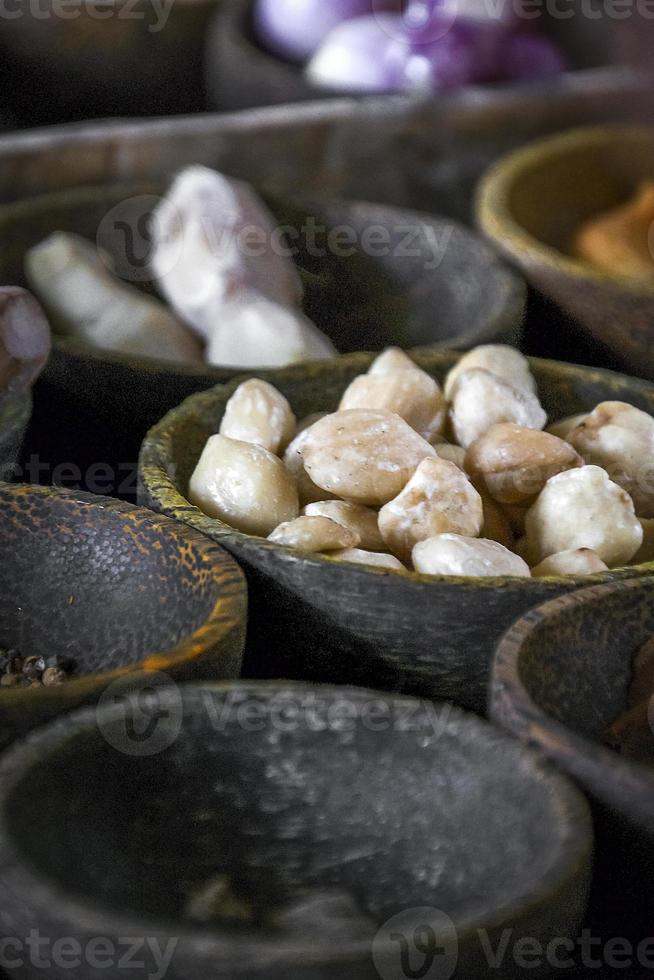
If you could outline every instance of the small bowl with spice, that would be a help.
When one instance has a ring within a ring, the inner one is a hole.
[[[490,663],[497,641],[516,618],[536,604],[594,581],[608,581],[651,572],[654,501],[649,463],[654,449],[654,385],[608,372],[527,358],[506,345],[483,345],[465,354],[410,354],[392,348],[379,355],[358,354],[239,381],[194,395],[149,431],[140,456],[141,502],[201,530],[235,554],[250,580],[251,613],[245,670],[259,676],[356,683],[437,698],[484,710]]]
[[[102,935],[112,949],[124,949],[125,937],[145,937],[139,948],[141,965],[126,975],[165,975],[171,980],[265,980],[363,980],[406,975],[408,957],[417,964],[436,956],[440,976],[515,978],[516,968],[512,955],[491,968],[487,958],[505,934],[545,945],[551,937],[575,938],[586,906],[593,838],[588,806],[579,792],[522,745],[478,719],[446,706],[344,687],[279,684],[191,685],[72,714],[31,735],[3,756],[0,772],[0,937],[22,937],[35,926],[43,936],[72,936],[82,949]],[[135,711],[152,712],[150,738],[137,752],[124,722]],[[40,968],[26,963],[21,976],[36,980]]]
[[[595,586],[553,600],[529,612],[510,629],[500,643],[493,663],[490,704],[491,718],[525,742],[537,748],[578,783],[593,801],[598,839],[596,904],[616,928],[649,929],[653,892],[654,791],[654,576]]]
[[[128,690],[146,676],[161,672],[174,680],[233,678],[239,676],[245,631],[246,592],[242,574],[233,560],[224,551],[189,528],[112,499],[56,489],[0,484],[0,644],[2,648],[0,688],[0,748],[29,730],[76,706],[94,703],[114,681]]]
[[[654,198],[654,126],[604,126],[574,130],[533,143],[499,160],[482,180],[477,191],[477,220],[481,229],[524,274],[530,283],[574,318],[580,328],[609,353],[613,362],[639,376],[654,378]]]

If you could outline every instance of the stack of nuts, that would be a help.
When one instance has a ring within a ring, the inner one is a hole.
[[[7,651],[0,659],[0,687],[11,688],[17,688],[39,686],[52,687],[62,685],[68,681],[74,673],[75,665],[72,660],[55,656],[46,658],[42,656],[34,656],[24,657],[15,651]]]
[[[286,398],[271,385],[255,378],[240,385],[228,402],[219,433],[209,439],[190,481],[189,499],[206,513],[239,530],[305,552],[320,552],[345,561],[441,576],[522,576],[585,575],[654,558],[654,482],[643,468],[654,455],[654,417],[622,402],[602,402],[587,416],[566,419],[543,432],[547,422],[527,360],[511,347],[487,344],[466,354],[448,375],[443,389],[401,351],[392,347],[376,358],[367,374],[357,377],[345,391],[337,412],[297,422]]]

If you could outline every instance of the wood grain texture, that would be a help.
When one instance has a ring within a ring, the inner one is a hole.
[[[481,711],[485,706],[491,656],[503,632],[529,608],[586,584],[647,574],[653,566],[620,569],[589,578],[513,579],[438,578],[357,567],[323,556],[308,556],[238,532],[202,514],[186,497],[188,482],[207,438],[216,431],[235,384],[195,395],[163,419],[146,437],[140,458],[140,495],[143,503],[198,528],[231,551],[243,566],[250,585],[251,613],[245,669],[251,675],[355,683],[448,700]],[[532,363],[545,409],[553,420],[588,409],[604,399],[626,400],[654,415],[654,386],[608,372],[537,360]],[[286,395],[298,417],[317,411],[334,411],[347,384],[370,365],[372,356],[360,353],[322,364],[283,370],[268,378]],[[426,354],[416,356],[419,365],[441,381],[457,354]]]
[[[388,964],[388,976],[403,976],[390,917],[408,910],[403,922],[409,939],[427,906],[443,911],[452,924],[435,915],[435,936],[450,954],[458,940],[457,979],[523,976],[509,955],[502,970],[489,969],[477,931],[486,930],[494,949],[505,929],[540,940],[576,935],[585,906],[593,837],[587,804],[576,790],[518,743],[475,718],[452,709],[350,688],[244,684],[185,687],[180,701],[163,698],[160,707],[176,711],[179,736],[157,756],[136,758],[119,752],[102,738],[111,713],[83,710],[58,721],[7,753],[0,766],[0,935],[21,936],[38,927],[44,936],[74,936],[84,945],[92,937],[150,936],[166,947],[171,936],[178,939],[166,975],[171,980],[371,980],[380,975],[372,960]],[[242,899],[268,918],[267,925],[195,924],[182,916],[189,897],[223,874]],[[66,971],[71,980],[101,980],[102,972],[87,963]],[[28,967],[22,975],[29,980],[40,973]]]
[[[593,799],[598,837],[598,872],[594,900],[597,910],[610,920],[614,935],[651,929],[651,910],[654,899],[654,771],[624,758],[603,744],[608,726],[625,711],[634,657],[643,643],[654,635],[654,576],[590,587],[552,601],[528,613],[503,637],[493,664],[490,708],[493,719],[526,743],[538,749],[578,783]]]
[[[34,727],[78,705],[94,703],[111,682],[121,680],[126,692],[132,681],[142,685],[144,672],[161,671],[176,681],[231,678],[239,676],[245,635],[247,599],[244,579],[237,565],[225,552],[193,529],[113,499],[54,489],[0,484],[0,646],[28,656],[68,656],[77,661],[77,676],[60,687],[0,690],[0,746],[4,746]]]

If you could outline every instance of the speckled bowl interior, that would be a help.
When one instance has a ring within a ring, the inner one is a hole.
[[[400,911],[433,906],[444,912],[458,929],[465,964],[469,932],[478,927],[534,928],[533,936],[576,926],[585,901],[591,843],[587,808],[581,796],[524,749],[480,721],[445,706],[422,704],[363,691],[257,684],[215,689],[193,686],[163,695],[158,712],[175,735],[157,755],[139,756],[119,751],[125,731],[124,705],[70,716],[15,750],[0,769],[0,896],[14,894],[5,923],[20,928],[29,913],[48,922],[47,898],[56,890],[60,901],[53,913],[76,935],[87,934],[102,920],[107,930],[148,928],[180,938],[170,977],[204,977],[210,963],[214,976],[301,976],[368,977],[372,941],[381,925]],[[221,916],[200,926],[190,918],[189,903],[217,877],[228,878],[232,892],[251,909],[255,921],[230,926]],[[321,896],[336,895],[331,924]],[[481,807],[487,815],[482,839],[478,834]],[[34,807],[34,800],[48,797],[48,808]]]
[[[166,670],[176,677],[221,678],[238,676],[244,639],[246,601],[245,586],[239,569],[227,554],[193,530],[115,500],[47,488],[0,485],[0,647],[27,656],[61,656],[75,660],[75,677],[58,688],[0,688],[0,745],[61,711],[94,698],[112,681],[143,670]]]

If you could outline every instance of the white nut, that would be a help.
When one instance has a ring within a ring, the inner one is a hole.
[[[319,421],[308,430],[308,436],[302,452],[305,469],[315,484],[332,494],[363,504],[375,506],[384,504],[398,494],[423,459],[435,456],[434,449],[398,416],[388,412],[365,410],[338,411]]]
[[[296,482],[300,504],[303,506],[311,502],[323,500],[327,497],[333,496],[317,485],[312,481],[305,469],[304,464],[303,452],[309,438],[311,427],[315,422],[310,424],[307,428],[301,429],[286,449],[283,457],[285,466]]]
[[[384,375],[402,371],[412,370],[420,372],[421,370],[404,351],[397,347],[389,347],[376,357],[372,363],[368,371],[368,375]]]
[[[354,379],[346,390],[341,400],[338,410],[363,409],[381,410],[397,414],[428,441],[441,432],[445,423],[447,410],[445,399],[437,382],[426,373],[414,367],[410,370],[374,375],[362,375]]]
[[[606,472],[597,466],[592,465],[566,471],[550,479],[526,517],[527,538],[536,563],[551,555],[567,550],[586,548],[593,550],[610,567],[626,564],[640,548],[643,537],[643,530],[635,514],[632,500],[624,490],[610,480]]]
[[[447,400],[452,400],[455,386],[461,374],[471,369],[481,368],[505,380],[515,387],[533,394],[537,392],[536,381],[531,373],[528,360],[516,349],[505,345],[482,345],[466,353],[450,371],[446,379],[444,388]]]
[[[532,577],[540,577],[566,575],[590,575],[609,570],[608,566],[593,550],[584,548],[570,550],[549,556],[532,569]]]
[[[190,481],[189,500],[209,516],[217,518],[234,528],[253,535],[266,536],[282,522],[292,520],[298,515],[299,505],[295,482],[279,459],[260,446],[215,435],[208,440]]]
[[[442,534],[418,543],[413,550],[413,562],[415,570],[423,574],[432,575],[487,577],[507,576],[530,577],[529,567],[521,558],[498,543],[490,540],[470,538],[451,534]]]
[[[560,472],[583,465],[583,461],[576,451],[566,442],[548,433],[525,428],[511,423],[499,423],[489,429],[469,447],[466,458],[466,468],[476,485],[485,487],[492,497],[500,503],[510,504],[523,503],[535,499],[550,478]]]
[[[606,470],[613,481],[624,488],[632,497],[637,515],[643,517],[654,517],[654,417],[628,404],[621,402],[605,402],[598,405],[583,422],[569,433],[568,440],[587,462],[600,466]]]
[[[539,430],[546,424],[547,417],[535,394],[516,387],[485,370],[476,368],[460,373],[454,390],[451,411],[451,420],[457,442],[466,449],[492,426],[502,422],[512,422],[525,428]]]
[[[398,496],[383,507],[379,514],[379,529],[390,551],[405,562],[410,561],[412,550],[417,542],[447,532],[474,537],[480,533],[483,521],[483,510],[481,498],[464,473],[453,463],[437,458],[423,460],[412,477]]]
[[[330,557],[338,558],[343,561],[351,563],[376,566],[396,570],[406,570],[404,566],[395,558],[391,555],[370,552],[358,549],[348,549],[331,553]]]
[[[259,445],[276,455],[289,443],[293,436],[296,425],[295,417],[287,400],[277,389],[267,382],[259,379],[251,379],[239,385],[227,403],[219,432],[229,438]]]
[[[273,542],[307,552],[323,552],[356,547],[359,543],[359,536],[352,531],[333,520],[322,516],[301,516],[293,520],[280,524],[269,536],[269,540]]]
[[[588,413],[583,413],[567,417],[556,422],[548,426],[546,431],[551,434],[565,440],[571,432],[587,418]]]
[[[331,342],[301,311],[287,308],[255,293],[244,291],[240,297],[226,302],[220,311],[205,350],[205,360],[211,364],[242,368],[269,368],[307,361],[328,359],[336,356],[337,352]]]
[[[323,516],[337,522],[357,534],[359,539],[359,545],[364,551],[383,552],[387,549],[378,528],[378,515],[376,511],[363,505],[345,501],[333,500],[310,503],[305,506],[304,513],[309,516]]]
[[[273,247],[278,223],[250,185],[196,164],[180,172],[154,212],[152,223],[152,267],[159,286],[173,308],[207,340],[219,324],[226,303],[246,290],[250,289],[284,306],[299,306],[303,292],[299,271],[292,259]],[[254,232],[257,240],[255,249],[247,247]]]

